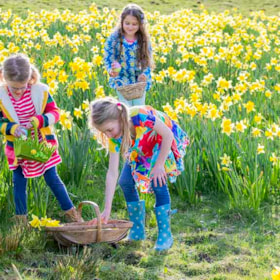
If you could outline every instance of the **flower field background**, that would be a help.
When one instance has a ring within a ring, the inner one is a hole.
[[[155,217],[152,211],[154,200],[151,195],[142,195],[146,200],[148,211],[147,223],[149,231],[147,244],[121,244],[118,249],[105,245],[61,253],[54,243],[42,236],[42,232],[20,233],[9,224],[14,211],[12,199],[12,175],[8,168],[1,142],[0,199],[1,234],[0,265],[4,272],[3,277],[16,273],[22,273],[26,279],[90,279],[95,274],[101,279],[108,279],[110,273],[115,273],[117,279],[270,279],[270,272],[280,259],[278,208],[280,196],[279,181],[280,155],[279,151],[280,125],[280,15],[268,15],[261,11],[244,16],[236,10],[212,13],[200,6],[196,10],[179,10],[167,15],[156,12],[146,12],[156,66],[153,75],[153,85],[147,96],[146,103],[164,111],[187,131],[191,140],[185,160],[186,170],[170,188],[174,204],[180,210],[174,222],[175,244],[168,255],[159,256],[152,252],[153,241],[156,236]],[[108,76],[103,65],[103,48],[105,40],[116,24],[119,12],[108,8],[99,9],[93,3],[87,10],[76,12],[65,10],[27,12],[23,15],[4,9],[0,15],[0,64],[10,53],[21,52],[26,53],[42,74],[42,81],[48,84],[53,95],[61,110],[60,122],[56,127],[63,163],[58,166],[59,174],[66,185],[75,204],[83,200],[93,200],[103,206],[104,181],[107,164],[106,154],[99,146],[90,134],[87,124],[89,102],[93,99],[116,94],[108,86]],[[36,179],[29,182],[28,203],[30,214],[59,218],[59,211],[57,203],[46,187],[43,179]],[[126,219],[125,204],[121,191],[117,189],[113,207],[113,217]],[[27,251],[38,260],[32,269],[31,259],[23,255]],[[21,272],[11,269],[9,253]],[[92,217],[91,209],[85,208],[85,217]],[[44,261],[50,268],[44,270]],[[91,256],[99,251],[99,256]],[[56,249],[61,255],[57,258]],[[26,270],[24,263],[31,268]]]

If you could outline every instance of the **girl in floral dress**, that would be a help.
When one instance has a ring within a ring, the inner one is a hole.
[[[185,150],[189,142],[187,135],[176,122],[170,120],[168,116],[161,112],[156,110],[150,106],[138,106],[129,108],[124,104],[112,98],[104,98],[92,102],[91,106],[90,121],[90,125],[101,144],[109,150],[109,166],[106,178],[105,205],[105,209],[102,214],[103,223],[107,223],[110,216],[112,203],[117,181],[122,189],[127,203],[130,220],[134,223],[128,237],[131,240],[141,240],[145,239],[145,201],[140,201],[137,187],[142,192],[154,192],[156,199],[155,211],[158,227],[158,236],[155,247],[156,250],[164,250],[168,249],[172,246],[173,242],[170,226],[171,202],[167,184],[168,180],[175,183],[177,177],[184,169],[183,158],[185,154]],[[120,153],[125,159],[125,163],[118,181]]]

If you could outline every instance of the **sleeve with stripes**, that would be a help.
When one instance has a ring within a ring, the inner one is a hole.
[[[40,115],[38,115],[32,118],[36,123],[38,127],[38,128],[47,127],[56,123],[59,121],[59,115],[60,117],[59,110],[52,96],[48,92],[48,98],[47,103],[44,110],[44,113]]]
[[[16,128],[20,125],[14,122],[11,122],[6,118],[4,116],[0,108],[0,134],[5,135],[14,135]]]

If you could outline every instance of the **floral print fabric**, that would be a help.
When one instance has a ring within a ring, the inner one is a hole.
[[[132,175],[136,184],[140,191],[145,193],[153,191],[152,190],[150,183],[151,182],[150,173],[156,163],[160,150],[162,139],[162,137],[155,132],[153,128],[155,124],[156,117],[162,121],[172,130],[174,137],[172,145],[165,164],[165,170],[168,176],[170,182],[174,183],[176,181],[176,177],[184,170],[184,165],[183,158],[185,154],[185,150],[189,143],[188,135],[183,131],[179,125],[162,112],[156,110],[150,106],[130,107],[130,117],[136,132],[136,137],[132,140],[132,145],[129,150],[129,161],[131,168]],[[120,152],[121,138],[118,139],[109,139],[109,152]]]
[[[104,57],[105,67],[109,73],[112,69],[112,65],[115,60],[121,65],[121,70],[118,76],[115,78],[110,77],[109,84],[112,88],[116,89],[116,83],[118,87],[124,85],[132,84],[136,83],[138,78],[141,73],[145,74],[147,79],[146,92],[150,89],[152,81],[151,76],[151,71],[150,67],[145,68],[142,72],[137,63],[137,52],[138,44],[136,39],[133,43],[127,42],[123,36],[122,45],[122,54],[119,53],[120,45],[118,34],[117,32],[113,32],[108,38],[105,44],[104,51]],[[119,81],[116,80],[122,80],[123,84]]]

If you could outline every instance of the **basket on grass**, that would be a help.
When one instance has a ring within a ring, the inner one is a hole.
[[[34,139],[33,139],[31,134],[31,130],[29,129],[27,133],[27,138],[21,137],[15,139],[14,142],[14,150],[16,158],[20,158],[25,159],[32,160],[45,163],[46,162],[47,162],[53,153],[55,151],[56,147],[44,141],[40,143],[39,144],[38,135],[38,131],[36,126],[34,122],[33,121],[34,135]]]
[[[83,205],[88,204],[93,206],[97,217],[97,224],[89,225],[88,222],[82,222],[66,223],[59,227],[45,227],[46,231],[53,236],[58,243],[64,246],[70,246],[74,244],[85,245],[92,243],[106,242],[111,243],[119,241],[124,238],[127,234],[128,230],[132,227],[133,223],[129,221],[121,220],[109,220],[107,224],[101,224],[101,217],[99,208],[97,204],[93,202],[89,201],[84,201],[79,204],[77,211],[81,214],[82,209]]]
[[[141,98],[145,92],[146,84],[146,82],[139,82],[132,84],[124,85],[124,83],[122,80],[118,79],[115,80],[116,86],[116,90],[121,93],[122,96],[127,100],[131,100]],[[123,85],[119,86],[117,85],[117,82],[119,82]]]

